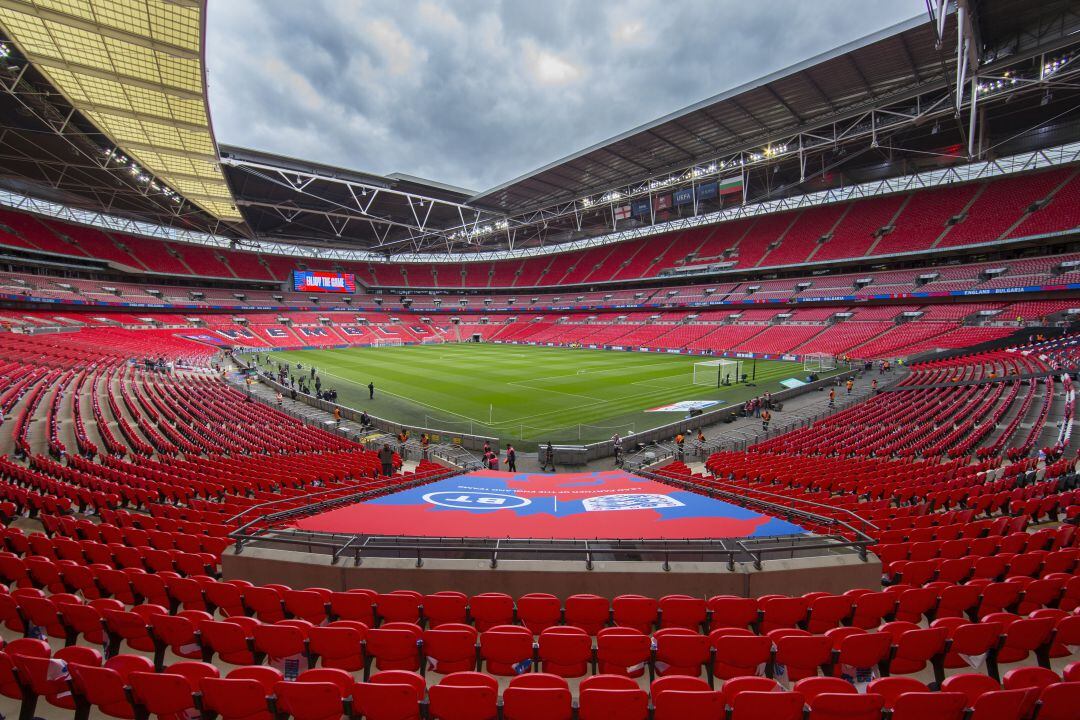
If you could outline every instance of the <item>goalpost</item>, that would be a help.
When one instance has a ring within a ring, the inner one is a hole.
[[[402,340],[399,338],[374,338],[371,343],[371,347],[379,347],[402,346]]]
[[[743,364],[742,360],[724,358],[698,362],[694,363],[692,385],[706,385],[719,388],[723,385],[729,385],[741,382],[741,377]]]
[[[825,353],[811,353],[804,356],[804,370],[808,372],[818,372],[829,371],[835,369],[835,359],[832,355]]]

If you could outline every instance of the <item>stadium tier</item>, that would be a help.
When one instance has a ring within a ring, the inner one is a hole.
[[[518,260],[431,265],[382,263],[324,262],[173,243],[89,229],[0,209],[0,245],[107,261],[117,267],[156,274],[210,278],[287,281],[296,269],[352,272],[368,287],[423,289],[537,288],[652,279],[682,267],[724,262],[736,270],[798,266],[806,263],[871,258],[1020,239],[1075,229],[1080,182],[1073,168],[855,201],[732,221],[709,227],[602,246],[588,250]]]

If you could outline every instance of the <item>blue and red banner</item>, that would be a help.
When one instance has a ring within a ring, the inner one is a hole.
[[[592,472],[549,474],[480,471],[421,486],[295,521],[295,526],[305,530],[352,534],[487,538],[632,539],[734,538],[802,534],[807,531],[791,523],[682,489],[637,477],[620,470]]]
[[[355,276],[351,273],[339,273],[319,271],[293,271],[293,291],[298,292],[352,293],[356,292]]]

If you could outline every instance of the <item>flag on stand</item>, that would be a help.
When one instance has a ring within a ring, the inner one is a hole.
[[[621,206],[613,208],[613,216],[615,220],[619,220],[628,219],[631,214],[631,209],[629,205]]]
[[[730,194],[743,192],[743,177],[740,175],[727,178],[723,178],[718,181],[718,191],[721,196]]]

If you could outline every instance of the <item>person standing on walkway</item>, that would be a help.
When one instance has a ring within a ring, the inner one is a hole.
[[[389,477],[393,474],[393,452],[389,444],[384,443],[383,448],[379,450],[378,455],[381,465],[382,475]]]
[[[541,456],[543,459],[543,463],[541,467],[541,471],[547,471],[549,466],[551,471],[554,472],[556,468],[554,462],[554,451],[551,442],[549,441],[546,446],[541,452]]]
[[[509,472],[516,472],[516,451],[509,442],[506,447],[506,454],[505,463]]]
[[[374,397],[374,392],[375,388],[373,382],[369,381],[368,387],[369,393],[369,399],[373,399]]]
[[[771,415],[770,411],[766,409],[762,412],[761,416],[762,424],[762,430],[767,432],[769,428],[769,424],[771,420]]]
[[[835,397],[836,393],[834,388],[830,388],[829,395],[829,407],[834,409],[835,405]]]

